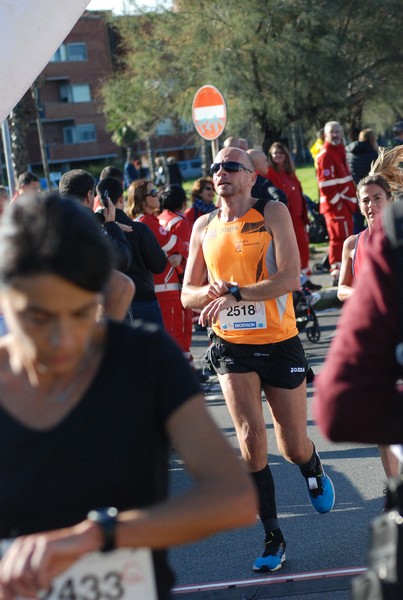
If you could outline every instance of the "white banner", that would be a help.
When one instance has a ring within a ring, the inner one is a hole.
[[[88,4],[89,0],[20,0],[0,0],[0,22],[1,26],[0,45],[0,123],[2,123],[45,67],[84,11]]]

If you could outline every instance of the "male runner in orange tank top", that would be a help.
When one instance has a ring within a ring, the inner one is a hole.
[[[334,490],[331,480],[325,473],[312,441],[307,437],[306,377],[307,363],[297,332],[291,294],[299,285],[299,253],[291,220],[287,207],[280,203],[257,200],[250,195],[256,178],[251,157],[241,149],[228,147],[219,152],[211,169],[216,191],[220,198],[220,208],[214,213],[201,216],[194,225],[182,293],[184,307],[202,309],[199,322],[212,328],[210,352],[211,363],[217,373],[236,431],[241,451],[258,489],[260,502],[259,514],[266,533],[264,553],[253,564],[254,571],[274,571],[280,568],[285,559],[285,542],[277,517],[274,482],[268,463],[266,428],[262,411],[261,394],[263,390],[271,412],[279,450],[286,459],[298,465],[307,482],[310,501],[319,513],[329,512],[334,505]],[[209,283],[203,286],[207,269]]]

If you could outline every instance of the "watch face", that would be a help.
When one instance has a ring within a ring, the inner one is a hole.
[[[229,288],[228,293],[234,296],[237,301],[239,301],[242,299],[239,286],[235,285],[234,285]]]
[[[95,521],[100,522],[106,521],[111,518],[116,518],[118,513],[117,509],[114,507],[109,507],[105,508],[95,509],[88,514],[88,518]]]

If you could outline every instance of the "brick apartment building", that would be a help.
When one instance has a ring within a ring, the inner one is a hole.
[[[106,125],[100,102],[99,92],[102,81],[111,75],[114,64],[115,40],[113,32],[106,22],[104,11],[85,11],[37,80],[39,114],[42,122],[46,149],[50,172],[64,172],[72,168],[86,168],[94,172],[100,172],[104,165],[113,163],[121,166],[125,159],[124,150],[113,143],[110,132],[106,131]],[[185,124],[180,132],[172,131],[172,124],[168,120],[161,123],[152,142],[157,155],[172,155],[179,160],[193,157],[195,153],[195,136],[192,124]],[[26,95],[25,100],[32,108],[27,136],[29,168],[38,174],[42,173],[42,163],[37,125],[34,116],[32,96],[30,90]],[[140,159],[146,160],[146,144],[140,141],[135,149]]]
[[[65,171],[78,165],[83,167],[100,162],[113,162],[121,157],[121,149],[112,142],[110,133],[106,131],[105,119],[100,109],[99,89],[102,81],[111,74],[113,66],[113,37],[101,12],[86,11],[72,30],[39,77],[38,84],[39,113],[42,121],[50,171]],[[31,122],[28,140],[28,149],[31,166],[34,170],[42,165],[36,122]]]

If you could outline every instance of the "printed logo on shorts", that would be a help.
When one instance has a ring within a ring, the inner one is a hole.
[[[330,174],[330,170],[329,169],[325,169],[324,171],[324,175],[327,176],[331,175]]]
[[[305,368],[303,367],[291,367],[290,369],[290,373],[305,373]]]

